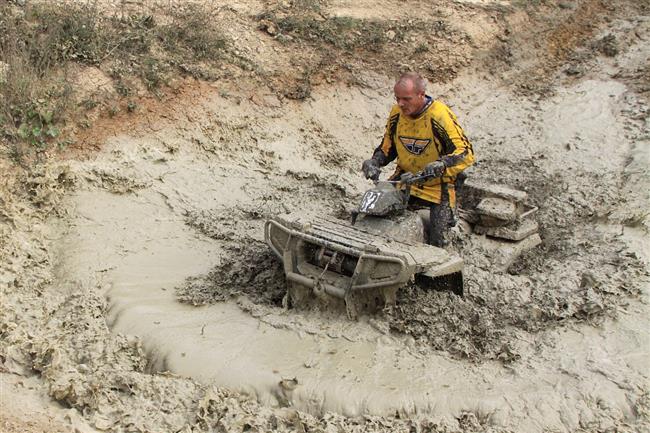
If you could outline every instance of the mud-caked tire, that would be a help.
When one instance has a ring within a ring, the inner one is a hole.
[[[397,288],[388,288],[384,289],[371,289],[356,292],[347,296],[345,300],[348,315],[351,319],[356,317],[350,317],[352,312],[357,316],[360,314],[367,314],[374,315],[383,310],[388,306],[394,306],[396,301],[396,296]]]
[[[456,272],[451,274],[434,277],[430,277],[423,274],[417,274],[415,277],[415,283],[420,287],[425,290],[446,291],[451,292],[461,297],[464,295],[464,289],[462,272]]]
[[[309,306],[313,298],[312,289],[298,284],[293,282],[288,282],[287,287],[287,293],[283,302],[286,308],[303,308]]]

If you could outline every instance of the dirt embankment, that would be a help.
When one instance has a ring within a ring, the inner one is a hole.
[[[117,431],[648,431],[647,246],[648,214],[648,15],[642,4],[623,2],[615,10],[599,1],[549,2],[524,7],[503,2],[460,2],[449,4],[335,2],[285,1],[274,3],[241,2],[217,11],[232,57],[243,61],[218,70],[218,80],[206,85],[187,78],[165,88],[160,100],[137,98],[137,107],[109,114],[110,104],[89,109],[90,128],[80,128],[78,146],[84,160],[74,153],[23,168],[4,155],[0,162],[1,316],[0,360],[4,377],[28,377],[22,384],[50,397],[53,405],[34,394],[32,411],[42,411],[43,423],[31,423],[11,396],[22,391],[17,381],[2,381],[3,429],[40,431],[54,418],[54,429]],[[393,315],[351,324],[340,318],[282,310],[283,281],[280,269],[260,239],[264,217],[297,209],[340,217],[366,186],[356,170],[380,133],[390,101],[391,74],[413,67],[432,79],[431,91],[454,105],[481,158],[472,175],[526,189],[540,210],[543,247],[522,258],[508,273],[494,273],[479,241],[460,234],[455,242],[467,261],[465,299],[410,287],[403,290]],[[273,356],[251,360],[246,355],[269,345]],[[235,364],[258,366],[243,372]],[[303,348],[314,349],[302,360]]]

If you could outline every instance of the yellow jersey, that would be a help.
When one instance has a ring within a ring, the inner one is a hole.
[[[428,163],[438,160],[445,162],[446,170],[441,177],[428,180],[421,186],[411,186],[411,195],[433,203],[440,203],[444,194],[448,194],[450,206],[455,207],[455,197],[454,182],[458,174],[474,163],[474,153],[471,144],[458,123],[456,115],[442,102],[429,99],[428,106],[415,118],[404,115],[398,105],[394,105],[390,113],[382,143],[376,150],[383,153],[385,164],[397,158],[397,171],[390,177],[397,180],[403,172],[419,173]]]

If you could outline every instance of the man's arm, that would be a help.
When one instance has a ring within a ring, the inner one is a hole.
[[[397,123],[399,119],[399,109],[393,108],[390,114],[389,119],[386,125],[384,136],[379,146],[375,149],[371,158],[363,162],[362,167],[362,171],[367,179],[378,180],[381,172],[380,168],[387,165],[397,157],[397,151],[394,145],[394,137],[397,127]]]
[[[400,114],[398,109],[393,108],[391,112],[385,128],[385,132],[381,143],[375,150],[371,159],[375,159],[380,166],[385,166],[397,158],[397,151],[394,144],[394,136],[395,136]]]
[[[440,160],[445,164],[446,168],[444,174],[446,176],[453,177],[474,163],[474,154],[472,146],[460,126],[454,113],[444,104],[438,101],[432,119],[432,125],[434,136],[442,145]]]

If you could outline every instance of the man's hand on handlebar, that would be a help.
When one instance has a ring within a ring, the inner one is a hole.
[[[440,160],[436,160],[426,165],[423,170],[417,173],[405,172],[401,174],[399,182],[406,185],[411,185],[419,183],[423,183],[429,179],[443,176],[446,169],[444,162]],[[364,161],[362,165],[362,170],[366,178],[374,181],[378,181],[381,170],[379,163],[376,159],[372,158]]]
[[[446,167],[443,161],[439,160],[430,163],[426,165],[422,171],[422,176],[429,178],[435,178],[440,177],[444,174]]]
[[[433,162],[426,165],[423,170],[417,173],[405,172],[400,175],[400,182],[406,185],[421,184],[432,178],[441,177],[444,173],[446,166],[442,161],[438,160]]]
[[[410,172],[405,172],[400,175],[400,182],[406,185],[411,185],[417,181],[418,176]]]
[[[371,158],[372,159],[365,160],[362,165],[362,170],[366,178],[375,181],[377,181],[381,172],[379,165],[376,160]]]

